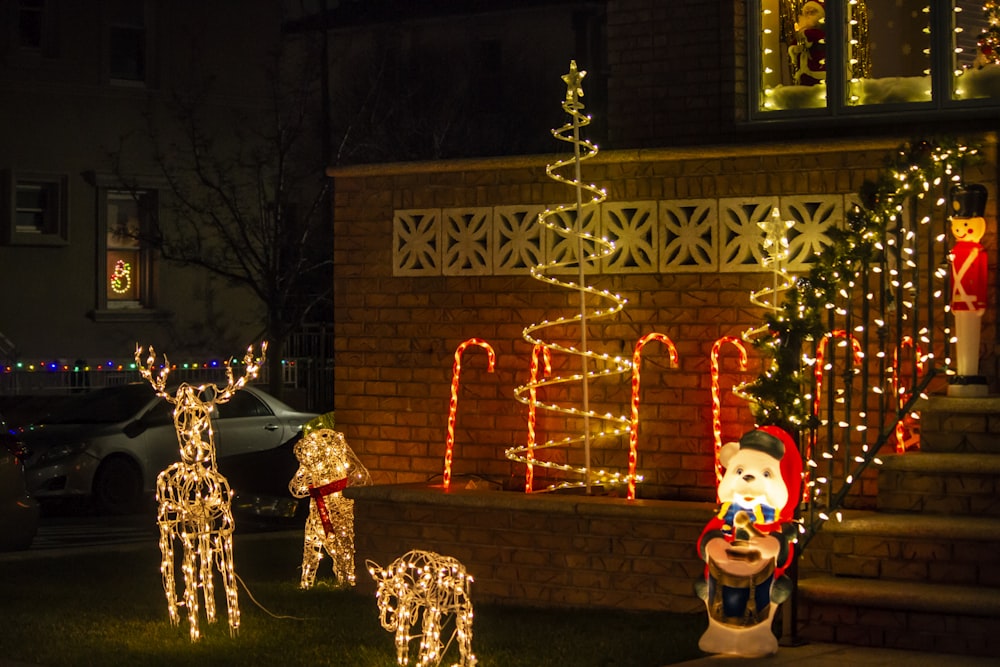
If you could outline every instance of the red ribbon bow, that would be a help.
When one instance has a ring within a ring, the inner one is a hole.
[[[348,481],[347,477],[345,477],[318,487],[308,486],[309,494],[315,501],[319,512],[325,535],[330,536],[333,531],[333,527],[325,501],[325,497],[332,494],[343,490],[347,485]]]

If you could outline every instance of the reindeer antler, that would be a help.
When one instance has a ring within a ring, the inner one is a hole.
[[[217,403],[221,403],[229,400],[235,392],[257,377],[265,357],[268,343],[264,340],[261,344],[259,359],[254,359],[253,345],[249,346],[243,360],[245,367],[244,374],[238,378],[234,377],[231,361],[225,361],[226,374],[228,382],[227,386],[220,389],[213,400]]]
[[[167,377],[170,371],[169,361],[164,354],[164,364],[159,373],[154,378],[153,369],[156,354],[153,346],[149,345],[149,354],[144,367],[142,360],[142,347],[137,343],[136,349],[134,357],[138,368],[142,377],[149,381],[157,395],[161,396],[171,402],[174,402],[172,396],[165,391]]]

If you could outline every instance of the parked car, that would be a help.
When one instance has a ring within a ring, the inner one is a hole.
[[[30,454],[25,466],[28,491],[42,504],[59,500],[80,499],[89,500],[97,510],[109,513],[129,513],[142,509],[142,503],[154,497],[157,474],[180,459],[178,439],[172,417],[173,405],[155,394],[149,383],[134,383],[94,390],[68,399],[35,423],[22,429],[21,440],[28,446]],[[287,466],[295,466],[290,445],[301,436],[302,426],[318,415],[295,410],[257,387],[248,386],[235,393],[229,401],[215,406],[212,421],[217,464],[221,473],[228,477],[227,468],[231,460],[245,461],[249,454],[263,454],[284,446],[292,460]],[[273,466],[247,478],[256,484],[267,480],[268,494],[283,487],[288,499],[286,470]],[[246,487],[238,474],[230,483],[237,495],[254,496],[257,490]],[[263,508],[267,501],[256,502]]]
[[[29,496],[26,489],[23,461],[26,452],[23,443],[19,442],[0,415],[0,476],[0,551],[6,551],[27,549],[32,543],[37,532],[39,517],[39,507],[37,501]]]

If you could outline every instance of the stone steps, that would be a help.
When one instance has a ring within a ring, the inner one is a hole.
[[[812,538],[799,563],[797,634],[807,640],[985,656],[1000,655],[1000,398],[933,397],[921,403],[920,451],[883,456],[879,472],[876,511],[845,511],[841,522],[830,521]]]
[[[826,576],[849,577],[917,584],[921,583],[974,585],[1000,588],[1000,518],[909,514],[891,514],[880,512],[847,512],[842,522],[831,521],[816,535],[802,555],[800,566],[803,573]]]
[[[951,515],[1000,516],[1000,454],[966,453],[931,453],[921,451],[898,455],[883,456],[883,465],[879,468],[877,506],[879,510],[891,512],[920,512]]]
[[[846,577],[821,576],[799,580],[800,604],[799,622],[807,630],[800,635],[809,640],[995,657],[1000,651],[1000,590],[971,586],[936,584],[902,584],[898,582]]]
[[[1000,397],[968,398],[956,398],[944,396],[933,396],[918,402],[916,407],[920,415],[920,449],[924,452],[975,452],[1000,454]]]

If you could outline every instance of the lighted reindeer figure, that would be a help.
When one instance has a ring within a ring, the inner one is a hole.
[[[231,506],[232,491],[227,480],[218,472],[211,420],[214,406],[229,401],[234,394],[257,376],[266,350],[266,342],[261,345],[261,358],[255,361],[251,345],[244,358],[245,370],[243,377],[235,378],[230,362],[225,362],[227,386],[181,384],[172,396],[165,389],[170,367],[167,358],[158,374],[154,374],[155,351],[151,345],[145,365],[141,360],[142,347],[137,345],[135,359],[142,376],[151,383],[157,395],[174,405],[173,417],[179,443],[181,459],[158,474],[156,488],[158,507],[157,519],[160,533],[161,571],[171,624],[179,624],[178,605],[186,606],[192,642],[199,640],[199,588],[203,594],[206,618],[210,624],[216,620],[214,569],[219,569],[226,594],[230,635],[236,635],[240,619],[233,555],[234,521]],[[183,551],[181,565],[184,583],[183,601],[179,603],[176,589],[174,541],[179,539]]]
[[[472,638],[473,607],[469,596],[472,579],[458,560],[432,552],[413,550],[403,555],[384,568],[369,560],[365,563],[377,585],[376,598],[380,613],[380,622],[384,629],[394,632],[398,665],[408,665],[409,642],[413,637],[408,633],[422,614],[418,667],[438,666],[446,649],[441,640],[443,617],[449,614],[455,614],[455,632],[459,643],[460,661],[456,667],[473,667],[478,663],[471,646]]]
[[[304,546],[300,587],[307,590],[313,586],[320,561],[324,550],[331,557],[334,574],[340,586],[355,586],[355,565],[353,500],[344,497],[342,492],[347,486],[371,484],[370,475],[347,444],[342,433],[326,428],[318,428],[309,431],[293,448],[300,465],[289,484],[291,495],[301,498],[310,497],[310,512],[305,525]]]

